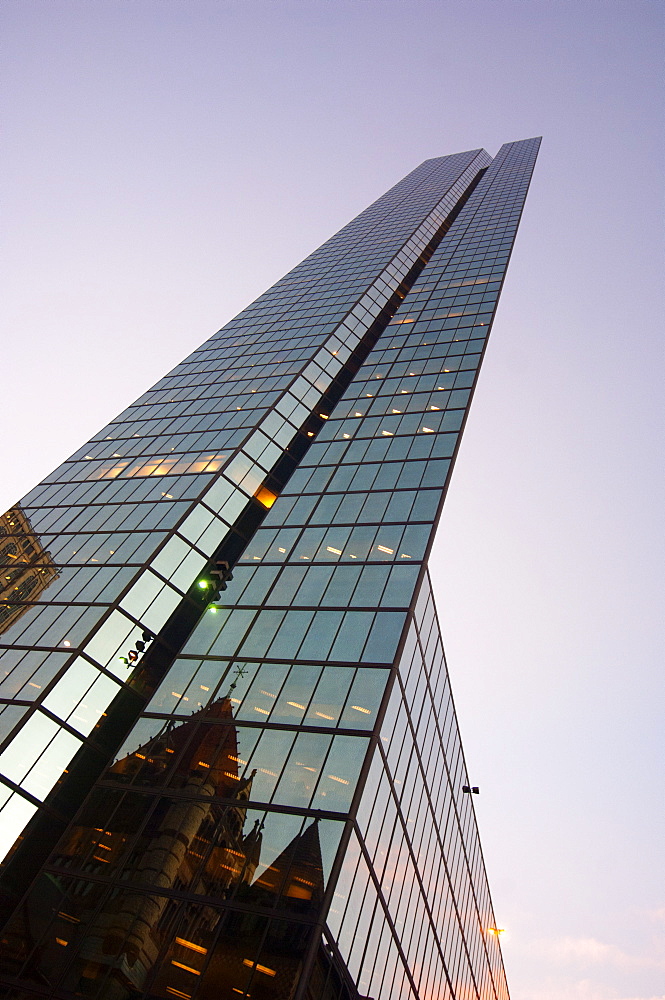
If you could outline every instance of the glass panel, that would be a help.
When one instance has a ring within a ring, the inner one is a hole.
[[[368,730],[374,727],[389,675],[387,670],[364,668],[358,668],[340,722],[341,726],[350,728]]]
[[[23,700],[31,700],[38,696],[63,666],[70,654],[66,652],[62,653],[50,653],[39,651],[13,650],[2,650],[2,664],[3,678],[0,682],[0,696],[10,698],[18,696]]]

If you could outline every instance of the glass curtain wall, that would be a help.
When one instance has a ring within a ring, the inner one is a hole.
[[[0,608],[0,737],[0,855],[3,859],[34,814],[45,813],[39,840],[43,845],[82,792],[86,779],[100,773],[119,738],[117,727],[140,708],[147,682],[138,667],[154,679],[165,672],[209,595],[196,589],[197,575],[208,569],[211,557],[234,561],[322,424],[320,412],[327,413],[404,294],[412,275],[440,235],[453,208],[489,158],[479,150],[426,161],[257,300],[106,427],[2,518],[3,593]],[[66,769],[76,773],[76,789],[54,791]],[[37,563],[36,572],[18,577],[21,567]]]
[[[434,164],[448,164],[451,205],[416,260],[404,259],[407,272],[377,315],[365,317],[367,329],[332,386],[312,381],[317,403],[291,423],[284,457],[272,453],[258,474],[248,449],[233,495],[227,466],[161,549],[179,551],[181,599],[164,626],[150,625],[151,600],[131,621],[140,634],[132,660],[126,645],[114,648],[125,676],[79,654],[76,660],[124,690],[124,700],[100,699],[116,743],[101,767],[94,725],[88,739],[95,766],[75,757],[78,801],[55,797],[69,782],[53,769],[55,792],[44,793],[46,815],[56,818],[65,800],[79,809],[73,823],[54,823],[53,851],[4,930],[5,958],[0,968],[13,997],[43,996],[228,998],[477,998],[503,1000],[507,993],[482,857],[426,566],[427,559],[540,142],[528,140],[504,145],[494,161],[477,152],[424,163],[429,188]],[[34,819],[8,856],[7,898],[15,903],[32,870],[21,851],[37,828]],[[71,739],[80,729],[33,695],[6,706],[55,725]],[[250,365],[253,333],[219,332],[214,343]],[[234,547],[214,533],[210,545],[199,542],[235,497]],[[55,546],[73,542],[42,533],[36,550],[46,573],[62,574]],[[20,656],[14,669],[23,686],[47,679],[40,660],[28,676]],[[6,786],[36,808],[39,797],[11,777]],[[369,255],[368,220],[348,226]],[[157,555],[143,571],[175,584]],[[374,236],[382,254],[386,222],[379,218]],[[195,370],[192,384],[199,390],[199,358],[179,372]],[[299,267],[274,288],[285,294]],[[181,530],[197,514],[199,535]],[[334,257],[344,230],[328,244]],[[126,604],[110,611],[128,617]]]

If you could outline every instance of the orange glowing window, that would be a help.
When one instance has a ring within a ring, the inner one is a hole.
[[[276,971],[247,959],[243,959],[243,964],[248,967],[260,972],[266,975],[273,977],[276,975]]]
[[[312,890],[301,885],[297,885],[292,881],[285,895],[288,897],[308,900],[312,898]]]
[[[171,964],[174,966],[195,975],[200,976],[202,972],[172,959]]]
[[[186,948],[196,952],[204,955],[207,954],[207,948],[201,946],[180,937],[175,938],[176,943]]]
[[[255,498],[265,507],[269,509],[273,505],[277,498],[277,495],[276,495],[265,487],[261,487],[255,495]]]

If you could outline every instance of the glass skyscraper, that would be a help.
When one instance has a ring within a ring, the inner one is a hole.
[[[0,739],[0,986],[3,997],[217,1000],[502,1000],[508,993],[429,577],[427,561],[537,154],[538,138],[505,144],[493,160],[481,149],[425,161],[194,352],[3,516],[0,522]]]

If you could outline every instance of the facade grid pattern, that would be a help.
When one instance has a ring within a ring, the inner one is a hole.
[[[4,540],[16,551],[30,543],[42,589],[20,598],[7,591],[0,711],[0,772],[8,855],[0,881],[7,918],[0,978],[11,997],[232,998],[504,1000],[508,995],[465,767],[427,569],[430,550],[536,158],[539,139],[505,144],[493,161],[481,150],[425,162],[183,362],[3,518]]]

